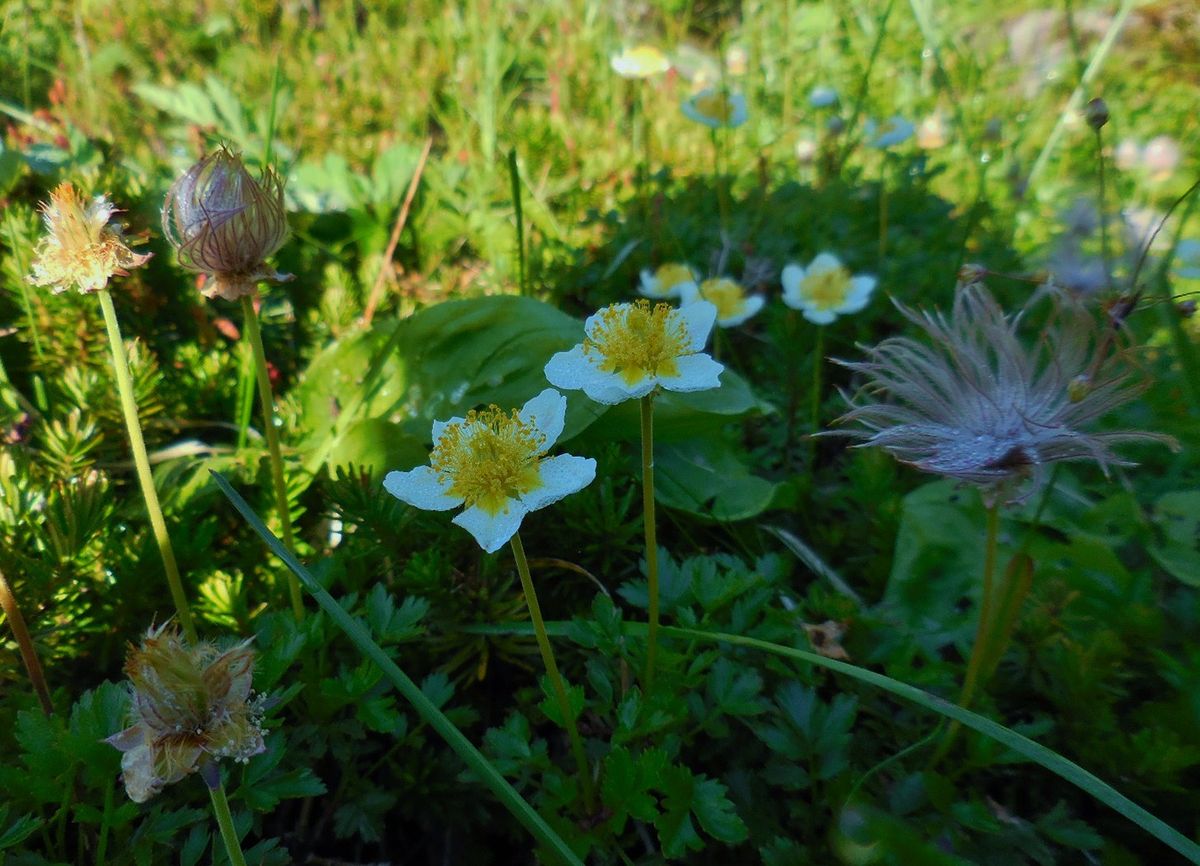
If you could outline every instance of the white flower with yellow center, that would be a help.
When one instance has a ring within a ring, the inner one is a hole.
[[[581,389],[590,398],[600,403],[613,404],[648,395],[658,388],[682,392],[698,391],[719,387],[719,375],[724,367],[702,352],[717,315],[716,306],[704,301],[696,301],[676,309],[661,303],[651,307],[648,301],[640,300],[632,303],[617,303],[600,310],[585,321],[585,341],[567,351],[555,354],[546,366],[545,373],[551,384],[567,389]]]
[[[706,88],[683,102],[681,107],[683,112],[688,118],[711,128],[728,127],[732,128],[744,124],[748,118],[747,103],[744,95],[740,93],[733,93],[715,88]]]
[[[632,47],[627,47],[621,53],[610,56],[610,67],[619,75],[625,78],[646,78],[669,71],[671,65],[670,61],[662,51],[651,45],[642,44]]]
[[[686,286],[690,286],[694,288],[699,277],[696,271],[687,264],[677,263],[667,263],[654,270],[644,269],[640,272],[640,293],[646,297],[658,300],[680,297]]]
[[[739,283],[726,277],[718,277],[705,280],[699,284],[686,287],[681,295],[682,302],[686,304],[699,300],[709,302],[717,308],[716,323],[719,327],[726,328],[738,326],[759,312],[763,307],[765,302],[762,295],[749,295]]]
[[[833,322],[839,315],[857,312],[865,307],[876,285],[876,279],[871,276],[852,276],[836,256],[826,251],[817,255],[807,269],[791,263],[782,271],[783,301],[790,307],[801,311],[804,317],[814,324],[823,325]]]
[[[433,424],[433,446],[429,466],[388,473],[384,481],[385,490],[408,504],[421,509],[441,511],[466,506],[452,521],[467,530],[488,554],[499,549],[517,532],[525,514],[549,505],[585,487],[595,478],[595,460],[568,455],[544,456],[565,428],[566,398],[557,391],[548,388],[508,415],[496,406]]]

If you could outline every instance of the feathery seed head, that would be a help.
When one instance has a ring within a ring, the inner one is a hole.
[[[1111,450],[1113,444],[1129,441],[1154,441],[1174,445],[1170,437],[1138,431],[1086,432],[1089,424],[1135,396],[1142,388],[1099,354],[1094,322],[1081,307],[1056,300],[1056,326],[1048,327],[1032,352],[1021,344],[1017,332],[1022,315],[1007,316],[981,283],[958,287],[951,315],[913,312],[897,304],[903,314],[929,335],[931,346],[907,337],[891,337],[868,349],[867,360],[839,363],[867,378],[858,394],[846,397],[852,408],[840,421],[857,423],[860,428],[836,433],[862,439],[861,446],[879,446],[918,469],[981,485],[989,497],[1023,500],[1044,480],[1047,465],[1060,460],[1096,460],[1106,471],[1109,465],[1130,465]],[[1031,478],[1023,493],[1014,485]]]

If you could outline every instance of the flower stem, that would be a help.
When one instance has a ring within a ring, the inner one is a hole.
[[[155,538],[164,566],[170,591],[184,635],[194,644],[198,641],[195,626],[183,588],[179,571],[155,487],[141,429],[128,361],[110,293],[102,288],[98,293],[107,331],[121,404],[137,475]]]
[[[1099,221],[1101,237],[1101,251],[1105,278],[1111,285],[1112,273],[1108,229],[1106,191],[1105,160],[1103,146],[1103,136],[1101,128],[1095,128],[1095,136],[1097,159],[1098,185],[1098,201]]]
[[[225,846],[232,866],[247,866],[240,842],[237,835],[229,805],[223,786],[219,782],[216,787],[209,789],[214,813]]]
[[[242,301],[245,324],[245,332],[253,353],[260,400],[262,408],[264,432],[268,447],[276,506],[281,522],[283,540],[290,552],[295,552],[295,546],[278,433],[275,425],[274,402],[257,313],[251,296],[243,296]],[[289,572],[289,591],[292,609],[297,621],[302,621],[304,614],[302,596],[298,580]]]
[[[653,394],[648,394],[640,399],[640,410],[642,453],[643,509],[648,598],[648,623],[646,668],[644,686],[647,693],[652,689],[655,675],[659,618],[658,554],[656,535],[654,483],[653,436]]]
[[[728,231],[729,223],[729,205],[722,173],[722,140],[721,131],[714,127],[710,131],[713,153],[714,181],[716,187],[722,244]]]
[[[521,539],[518,532],[511,539],[511,545],[537,641],[571,744],[571,748],[580,778],[585,808],[589,816],[595,812],[595,801],[590,770],[575,720],[571,710],[566,687],[558,669],[543,618]]]
[[[16,599],[4,575],[0,572],[0,607],[7,618],[29,676],[44,713],[48,716],[53,715],[53,706],[45,678],[35,647]]]
[[[994,580],[999,526],[999,506],[995,503],[986,506],[986,521],[982,595],[978,626],[962,689],[957,704],[964,709],[968,709],[976,690],[993,629],[996,609]],[[931,765],[937,763],[948,751],[957,733],[959,726],[958,722],[953,722],[948,729],[945,737],[932,759]]]
[[[879,216],[878,259],[878,269],[882,275],[886,251],[889,211],[889,196],[887,178],[888,151],[884,151],[880,171]]]
[[[810,412],[811,431],[809,442],[810,446],[809,461],[810,470],[815,462],[816,450],[816,439],[812,438],[820,429],[820,417],[822,382],[825,326],[818,325],[816,343],[814,352]]]

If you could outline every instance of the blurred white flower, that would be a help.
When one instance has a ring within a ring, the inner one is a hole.
[[[761,295],[749,295],[737,281],[724,277],[706,279],[699,284],[687,284],[681,293],[681,303],[685,305],[700,300],[709,302],[717,308],[716,324],[723,328],[733,327],[743,323],[756,314],[764,307],[765,301]]]
[[[868,119],[864,126],[864,132],[869,146],[878,149],[887,149],[908,140],[914,135],[915,127],[911,122],[898,115],[894,115],[881,123],[877,123],[874,119]]]
[[[632,47],[626,47],[621,52],[610,57],[611,68],[619,75],[626,78],[647,78],[667,71],[670,67],[670,61],[662,51],[651,45],[642,44]]]
[[[667,263],[654,270],[644,269],[640,272],[640,293],[649,298],[660,300],[679,297],[684,285],[694,286],[700,275],[689,265],[680,263]]]
[[[746,49],[740,46],[733,46],[726,51],[725,58],[726,66],[728,73],[732,76],[736,77],[744,75],[748,68],[749,55]]]
[[[1170,176],[1180,164],[1182,157],[1181,147],[1172,137],[1165,135],[1159,135],[1148,142],[1142,152],[1142,163],[1150,174],[1152,179],[1158,181],[1164,180]]]
[[[816,157],[818,150],[818,145],[813,139],[805,137],[797,140],[795,148],[796,157],[799,162],[803,164],[811,163]]]
[[[715,88],[706,88],[683,102],[681,107],[683,112],[688,118],[711,128],[729,127],[733,128],[744,124],[748,118],[747,103],[744,95],[736,92],[732,93]]]
[[[1142,149],[1136,141],[1130,138],[1125,138],[1117,146],[1114,156],[1114,163],[1119,170],[1128,171],[1135,168],[1140,164],[1142,157]]]
[[[814,324],[823,325],[833,322],[839,315],[857,312],[864,308],[876,285],[875,276],[852,276],[836,256],[828,252],[822,252],[815,257],[807,269],[795,264],[788,264],[782,271],[783,300],[786,305],[801,312],[806,319]]]
[[[947,140],[947,125],[940,114],[935,113],[922,120],[916,131],[917,147],[928,150],[936,149],[945,145]]]

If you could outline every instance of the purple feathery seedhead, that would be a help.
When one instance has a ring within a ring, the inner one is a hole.
[[[1110,465],[1132,465],[1110,450],[1118,442],[1151,441],[1176,445],[1169,436],[1133,431],[1089,433],[1083,428],[1139,393],[1143,387],[1099,356],[1095,324],[1082,308],[1056,299],[1055,326],[1048,327],[1032,352],[1022,345],[1016,333],[1022,315],[1007,316],[981,283],[959,285],[951,315],[915,312],[896,304],[905,316],[929,335],[931,346],[906,337],[892,337],[867,350],[867,361],[837,362],[868,379],[856,396],[844,395],[853,408],[838,421],[857,423],[861,428],[835,433],[865,440],[858,447],[877,446],[916,468],[982,486],[986,497],[1018,501],[1029,496],[1044,481],[1047,465],[1060,460],[1096,460],[1106,472]],[[1033,483],[1018,491],[1016,484],[1029,478]]]
[[[209,279],[203,290],[206,297],[222,297],[231,301],[254,293],[260,281],[282,282],[292,278],[268,267],[264,261],[284,244],[289,232],[281,177],[269,168],[258,182],[248,172],[239,156],[222,146],[194,165],[177,180],[168,191],[162,213],[163,232],[177,252],[180,265],[189,270],[207,274]]]

